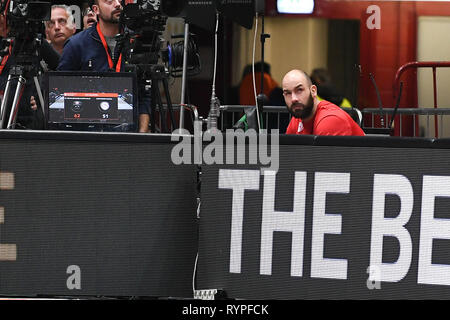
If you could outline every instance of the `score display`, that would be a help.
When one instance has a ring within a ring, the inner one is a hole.
[[[74,120],[83,121],[85,120],[92,121],[96,120],[102,122],[114,121],[118,120],[118,93],[95,93],[73,92],[64,93],[64,120]]]
[[[48,72],[46,75],[47,102],[46,106],[49,126],[52,127],[59,124],[68,125],[76,124],[99,125],[127,125],[136,123],[137,113],[137,103],[136,74],[129,72],[120,73],[116,72],[88,72],[84,71],[74,72],[57,72]]]

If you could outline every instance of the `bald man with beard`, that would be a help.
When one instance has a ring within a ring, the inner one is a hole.
[[[303,134],[345,136],[343,135],[359,136],[365,136],[364,132],[358,124],[352,119],[350,115],[339,107],[325,100],[321,101],[317,98],[317,88],[306,73],[301,70],[294,69],[288,72],[284,77],[282,81],[283,94],[288,110],[292,117],[285,134]]]

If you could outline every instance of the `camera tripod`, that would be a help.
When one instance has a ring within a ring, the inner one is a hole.
[[[169,115],[171,123],[172,129],[176,128],[176,124],[174,118],[172,104],[169,91],[168,82],[168,73],[163,65],[147,65],[146,67],[138,66],[138,68],[144,68],[146,72],[139,73],[138,78],[141,83],[140,88],[143,96],[140,100],[140,103],[144,103],[148,101],[148,98],[151,98],[150,103],[150,116],[151,132],[156,133],[156,112],[159,111],[160,115],[161,133],[170,133],[169,129],[166,122],[167,120],[166,110],[163,104],[160,89],[162,85]]]
[[[4,96],[0,108],[0,129],[15,129],[20,103],[28,80],[32,78],[34,82],[34,84],[39,100],[42,111],[45,119],[44,101],[38,79],[35,73],[34,67],[29,65],[13,65],[10,69],[6,85],[4,92]],[[14,90],[12,82],[17,79],[17,83],[12,101],[10,99],[12,90]]]

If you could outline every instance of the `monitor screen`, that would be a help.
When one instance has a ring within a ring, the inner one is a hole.
[[[92,72],[47,72],[47,115],[49,124],[88,124],[111,125],[131,124],[135,123],[136,103],[135,74],[131,73],[118,73],[108,72],[104,73]]]
[[[314,0],[277,0],[277,10],[279,13],[292,14],[309,14],[313,13],[314,7]]]

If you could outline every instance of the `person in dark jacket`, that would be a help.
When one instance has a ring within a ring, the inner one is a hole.
[[[124,60],[116,45],[115,35],[119,34],[119,18],[123,9],[119,0],[95,0],[90,3],[91,8],[97,16],[98,22],[94,24],[89,28],[71,37],[66,43],[60,61],[58,68],[59,71],[94,71],[101,72],[112,71],[119,72],[123,70],[124,66]],[[149,120],[150,118],[148,109],[149,103],[148,99],[139,101],[139,132],[148,132]],[[116,66],[112,63],[117,60]]]

